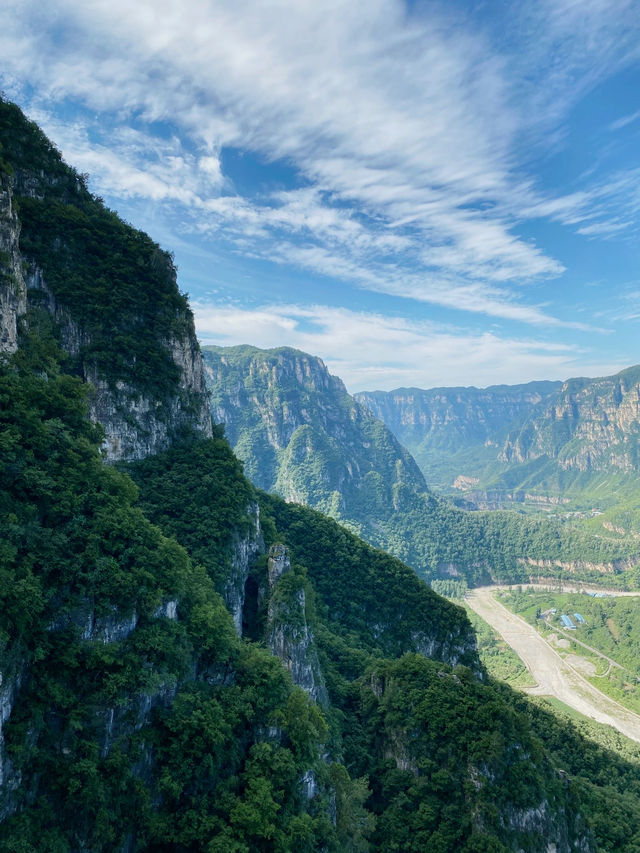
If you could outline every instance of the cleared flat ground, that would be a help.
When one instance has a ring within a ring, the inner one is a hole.
[[[536,682],[536,687],[522,689],[529,694],[554,696],[581,713],[602,723],[610,725],[631,739],[640,742],[640,716],[622,706],[598,690],[569,665],[525,620],[512,613],[494,598],[497,587],[480,587],[469,591],[466,598],[470,607],[497,631],[522,660]]]

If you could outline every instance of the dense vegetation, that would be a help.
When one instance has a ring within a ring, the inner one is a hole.
[[[10,362],[3,362],[0,380],[0,513],[2,560],[0,628],[2,685],[20,682],[19,697],[5,729],[4,789],[0,811],[18,809],[1,827],[0,842],[4,850],[70,850],[87,843],[92,851],[117,850],[131,834],[142,849],[202,849],[203,839],[211,840],[210,850],[310,850],[334,837],[325,809],[311,815],[300,790],[299,777],[315,763],[326,729],[320,714],[267,651],[240,643],[226,610],[209,577],[173,539],[165,538],[135,504],[137,489],[127,476],[103,465],[99,453],[100,430],[86,421],[86,385],[59,371],[57,347],[39,329]],[[178,600],[178,620],[167,617],[166,602]],[[259,734],[277,723],[281,735],[276,739]]]
[[[582,812],[595,832],[598,850],[632,852],[640,849],[640,810],[637,805],[640,788],[640,757],[635,746],[621,743],[615,732],[611,729],[610,746],[601,746],[594,743],[593,728],[588,724],[578,724],[582,733],[578,733],[575,722],[563,714],[550,714],[542,702],[534,703],[512,693],[516,709],[526,710],[535,731],[547,751],[553,756],[554,764],[560,773],[569,775],[580,800]],[[602,730],[595,737],[602,741]],[[620,758],[620,751],[626,756],[627,760]]]
[[[507,850],[515,837],[523,849],[533,850],[541,843],[540,836],[501,829],[499,815],[514,814],[546,796],[551,803],[562,801],[577,821],[578,802],[568,805],[562,783],[556,780],[532,732],[526,714],[512,714],[509,699],[492,686],[480,683],[464,665],[455,669],[419,656],[403,654],[418,629],[468,636],[463,612],[437,598],[404,566],[380,552],[375,551],[334,522],[305,507],[288,504],[264,494],[260,498],[266,542],[285,541],[295,558],[295,570],[305,578],[313,600],[310,617],[330,700],[328,744],[333,753],[341,755],[347,772],[356,780],[340,798],[348,815],[369,829],[372,850]],[[164,499],[172,501],[172,485],[177,473],[189,480],[203,472],[201,449],[191,459],[178,448],[151,461],[135,464],[133,471],[148,509],[158,519]],[[167,516],[177,538],[199,535],[199,501],[215,501],[215,478],[209,478],[209,495],[203,492],[190,500],[186,491]],[[469,820],[467,805],[471,796],[477,813],[483,815],[481,823]],[[355,845],[353,833],[343,849],[368,849],[364,836]],[[218,442],[218,455],[225,459],[224,442]],[[525,759],[514,743],[526,743]],[[467,660],[475,666],[471,648]]]
[[[141,505],[149,517],[168,535],[175,537],[189,552],[193,559],[206,568],[218,591],[222,592],[229,570],[229,531],[233,530],[238,535],[243,535],[248,527],[247,512],[251,502],[256,500],[254,489],[242,474],[242,466],[218,430],[212,441],[202,441],[188,434],[167,453],[150,457],[128,468],[130,473],[138,483],[141,491]]]

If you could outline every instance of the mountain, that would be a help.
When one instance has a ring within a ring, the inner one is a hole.
[[[640,842],[640,796],[636,766],[584,739],[571,727],[487,679],[478,662],[471,628],[463,611],[438,596],[407,567],[315,511],[255,491],[222,435],[203,416],[202,363],[188,306],[177,290],[170,258],[91,196],[41,132],[12,105],[0,100],[2,355],[0,359],[0,848],[4,851],[208,851],[212,853],[302,853],[308,851],[549,851],[636,851]]]
[[[595,379],[571,379],[564,383],[544,404],[537,407],[518,429],[511,429],[500,452],[499,461],[513,464],[530,462],[544,457],[555,462],[559,470],[581,472],[619,472],[625,474],[640,471],[640,365],[611,376]]]
[[[427,486],[415,461],[382,422],[349,396],[341,380],[329,374],[321,359],[286,347],[266,351],[251,347],[222,348],[207,346],[203,348],[206,381],[211,397],[211,410],[215,422],[224,423],[226,436],[244,462],[246,475],[261,489],[276,492],[289,501],[307,504],[341,518],[349,506],[347,518],[355,522],[370,512],[382,517],[394,509],[403,490],[416,494],[427,493]]]
[[[640,367],[635,366],[611,376],[594,379],[577,378],[561,383],[533,383],[523,386],[507,386],[484,389],[443,389],[361,393],[356,398],[377,415],[414,454],[424,473],[448,494],[460,493],[474,506],[491,508],[516,505],[556,512],[587,511],[596,506],[604,515],[591,526],[623,534],[640,531],[640,518],[629,506],[640,498],[637,477],[640,466]]]
[[[451,489],[460,458],[464,459],[466,476],[471,477],[497,455],[496,450],[501,448],[507,432],[514,423],[520,423],[542,402],[550,398],[560,387],[560,382],[533,382],[528,384],[511,386],[502,385],[479,389],[472,387],[437,388],[426,390],[414,388],[402,388],[389,392],[359,392],[353,397],[378,417],[411,452],[430,484],[439,489]]]
[[[570,571],[585,577],[627,568],[638,547],[635,543],[616,543],[541,521],[525,519],[512,513],[482,514],[464,512],[434,495],[428,488],[414,460],[383,423],[347,393],[342,381],[330,375],[320,359],[290,348],[260,350],[254,347],[204,347],[205,379],[211,394],[211,409],[214,420],[223,424],[228,438],[251,480],[259,487],[274,492],[289,501],[305,503],[336,518],[377,547],[381,547],[413,566],[423,577],[463,576],[471,583],[493,579],[512,581],[527,580],[530,574]],[[529,399],[538,399],[540,393],[529,389]]]
[[[144,234],[125,224],[87,191],[83,177],[64,165],[57,151],[37,127],[25,123],[16,107],[4,102],[0,119],[2,182],[0,186],[0,249],[2,253],[4,290],[0,336],[9,351],[16,349],[18,319],[25,314],[28,296],[32,305],[42,308],[55,320],[58,338],[70,361],[67,370],[92,385],[91,417],[105,429],[105,451],[109,459],[139,458],[169,445],[172,437],[187,424],[205,435],[211,434],[200,358],[191,314],[184,296],[179,293],[172,258]]]

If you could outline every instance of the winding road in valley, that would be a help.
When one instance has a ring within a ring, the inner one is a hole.
[[[474,588],[468,592],[466,600],[470,607],[500,634],[508,645],[516,652],[530,672],[536,683],[535,687],[523,689],[529,694],[553,696],[588,717],[612,726],[631,739],[640,742],[640,716],[627,709],[598,690],[564,660],[525,620],[511,612],[494,597],[499,586]]]

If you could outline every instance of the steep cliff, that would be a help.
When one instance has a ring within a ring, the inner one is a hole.
[[[637,497],[637,472],[640,465],[640,368],[633,367],[613,376],[596,379],[576,378],[563,383],[542,382],[519,386],[500,386],[484,389],[401,389],[391,392],[367,392],[355,396],[375,413],[414,454],[429,482],[452,496],[456,494],[477,510],[524,506],[529,510],[586,510],[595,506],[605,509]],[[609,522],[626,531],[639,529],[638,518],[619,524],[615,512]]]
[[[57,150],[15,106],[0,99],[0,306],[2,310],[1,344],[5,351],[15,350],[17,320],[25,314],[27,297],[32,305],[48,311],[57,323],[60,342],[70,357],[68,369],[94,386],[90,415],[105,428],[105,453],[111,461],[140,458],[168,446],[173,436],[188,426],[210,436],[210,423],[201,361],[191,313],[184,297],[178,292],[172,259],[146,236],[125,224],[87,191],[84,178],[64,164]]]
[[[567,775],[559,785],[553,751],[543,752],[526,710],[517,709],[515,697],[483,679],[465,612],[437,596],[407,567],[312,510],[256,493],[218,429],[210,433],[204,420],[190,314],[175,285],[172,267],[156,246],[102,208],[34,126],[3,104],[3,153],[24,164],[9,175],[22,229],[18,245],[5,235],[3,268],[15,276],[14,256],[27,267],[32,306],[8,296],[9,319],[0,375],[0,848],[20,852],[206,850],[212,853],[288,853],[440,849],[443,853],[506,850],[546,853],[557,837],[559,851],[596,849],[578,809],[587,802],[598,842],[612,834],[606,806],[613,800],[627,835],[615,850],[632,853],[640,835],[640,797],[617,783],[630,770],[613,756],[614,775],[588,790]],[[92,420],[105,417],[113,459],[128,457],[130,475],[104,462],[102,427]],[[572,775],[575,756],[594,755],[587,741],[563,732]],[[4,218],[16,236],[18,222],[5,204]],[[543,716],[538,731],[554,732],[554,718]],[[123,417],[130,432],[118,432]]]
[[[319,664],[313,632],[309,624],[307,608],[307,590],[304,577],[292,572],[290,559],[284,546],[276,544],[270,547],[268,563],[269,597],[267,617],[267,641],[269,649],[283,664],[291,674],[293,682],[300,687],[317,702],[326,707],[330,703]]]
[[[491,448],[497,446],[498,437],[529,414],[540,402],[546,400],[561,386],[558,382],[533,382],[524,385],[508,386],[493,386],[483,389],[471,387],[422,389],[402,388],[387,392],[361,392],[354,395],[355,399],[375,414],[412,453],[430,483],[441,485],[440,478],[446,465],[456,464],[450,458],[465,450],[480,454],[482,460],[491,456]],[[462,470],[452,476],[453,471],[447,471],[447,482],[441,484],[450,486]],[[476,473],[474,468],[467,473]]]
[[[356,519],[354,504],[378,504],[381,512],[393,506],[395,492],[403,486],[416,493],[427,491],[426,485],[413,459],[385,427],[348,394],[341,380],[331,375],[319,358],[288,348],[264,351],[251,347],[220,348],[203,347],[207,387],[211,395],[211,410],[215,422],[224,424],[227,437],[245,466],[247,476],[260,488],[280,494],[287,500],[310,504],[320,510],[339,516],[349,506],[345,518]]]
[[[6,165],[0,159],[0,352],[13,353],[18,347],[18,322],[26,314],[26,287],[23,275],[21,255],[19,249],[20,224],[13,204],[12,191],[12,180]]]
[[[544,456],[556,462],[559,468],[565,470],[574,469],[579,472],[616,471],[624,473],[637,472],[640,468],[640,367],[635,366],[612,376],[595,379],[570,379],[543,404],[538,406],[518,429],[511,430],[500,452],[499,461],[514,463],[524,463]]]

